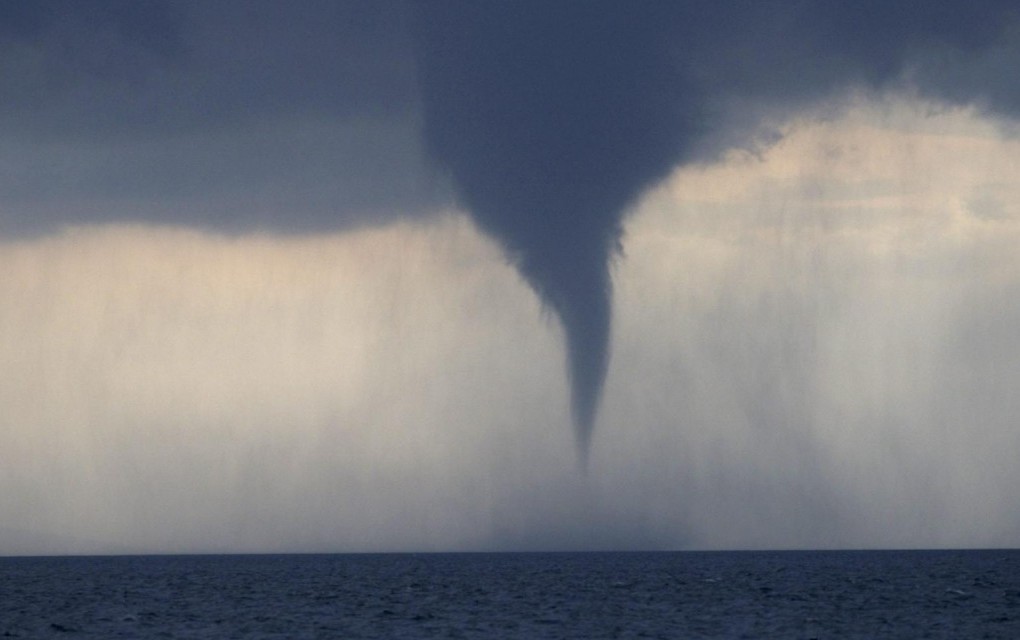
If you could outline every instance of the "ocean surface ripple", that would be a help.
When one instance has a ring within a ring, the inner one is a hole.
[[[561,553],[156,556],[0,558],[0,637],[127,638],[775,638],[1020,638],[1020,550],[928,551]]]

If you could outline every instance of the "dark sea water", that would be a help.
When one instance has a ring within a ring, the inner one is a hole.
[[[1003,551],[728,552],[182,556],[0,558],[0,637],[123,638],[1013,638],[1020,638],[1020,550]]]

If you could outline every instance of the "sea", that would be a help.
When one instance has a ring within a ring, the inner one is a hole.
[[[22,557],[0,558],[0,637],[31,638],[683,638],[1020,638],[1020,550],[934,551],[846,551],[578,553],[521,553]]]

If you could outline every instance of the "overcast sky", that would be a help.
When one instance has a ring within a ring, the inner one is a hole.
[[[28,0],[0,6],[0,407],[0,553],[1018,546],[1020,529],[1018,395],[1020,376],[1020,137],[1020,17],[1009,2],[934,2],[919,9],[886,2],[628,3],[168,2]]]

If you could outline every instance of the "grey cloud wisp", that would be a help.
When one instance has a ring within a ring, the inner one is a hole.
[[[290,232],[349,227],[435,211],[448,199],[444,175],[479,227],[494,238],[564,329],[578,449],[586,456],[610,359],[613,260],[620,250],[625,212],[647,188],[680,164],[706,160],[726,148],[770,140],[764,125],[849,88],[882,89],[904,87],[950,102],[977,102],[994,114],[1011,116],[1020,110],[1020,23],[1015,3],[993,0],[910,2],[869,1],[649,2],[301,2],[145,2],[42,0],[0,3],[0,233],[14,235],[50,230],[65,224],[133,220],[235,230],[263,228]]]

